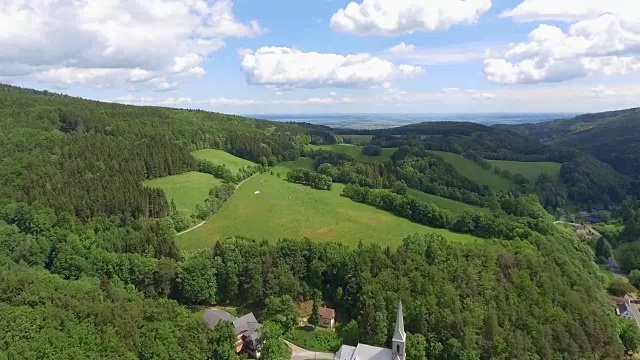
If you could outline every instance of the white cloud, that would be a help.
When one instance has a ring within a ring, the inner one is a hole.
[[[387,52],[392,53],[399,54],[397,53],[403,54],[410,53],[414,51],[416,47],[412,44],[406,44],[402,41],[401,43],[392,47],[388,49],[387,48]]]
[[[183,105],[189,105],[193,103],[192,99],[188,98],[180,97],[176,98],[172,97],[161,99],[157,98],[145,97],[137,97],[132,95],[128,95],[124,97],[120,97],[110,100],[113,102],[131,105],[148,106],[160,106],[177,107]]]
[[[598,0],[525,0],[515,8],[503,12],[500,17],[510,17],[516,20],[524,22],[546,20],[554,20],[571,22],[598,17],[605,14],[628,15],[638,14],[637,0],[614,0],[610,1]]]
[[[263,101],[248,99],[233,99],[221,97],[219,98],[215,98],[203,101],[203,103],[215,105],[238,105],[236,106],[243,105],[241,106],[248,105],[254,105],[263,104]]]
[[[485,77],[491,81],[507,84],[547,82],[560,81],[597,74],[609,75],[622,74],[640,70],[640,26],[636,23],[626,22],[615,14],[609,13],[591,19],[581,20],[573,24],[565,31],[556,26],[542,24],[530,33],[528,41],[510,45],[501,57],[486,59],[484,65]]]
[[[246,76],[247,83],[280,87],[319,88],[324,87],[363,87],[381,84],[397,78],[407,78],[414,77],[423,73],[422,67],[403,64],[397,65],[389,61],[367,54],[345,55],[311,52],[303,52],[299,50],[283,47],[264,47],[257,50],[252,54],[243,55],[241,66]]]
[[[603,85],[599,85],[599,86],[591,88],[589,94],[589,96],[597,98],[608,97],[617,95],[616,94],[616,92],[608,88]]]
[[[498,97],[496,94],[491,92],[485,92],[479,91],[475,89],[468,89],[464,90],[459,88],[453,88],[450,87],[442,89],[442,93],[457,97],[474,99],[481,100],[492,100]]]
[[[223,38],[227,36],[257,36],[265,31],[256,22],[242,23],[233,14],[233,2],[229,0],[155,0],[133,1],[105,0],[97,1],[85,0],[63,1],[39,0],[2,0],[0,4],[0,76],[31,76],[43,81],[64,85],[77,83],[98,86],[109,86],[120,83],[130,83],[145,84],[155,79],[155,83],[149,83],[151,88],[166,88],[190,77],[203,75],[202,63],[207,56],[224,46]]]
[[[307,105],[318,104],[322,105],[341,104],[355,103],[357,100],[353,98],[348,97],[338,98],[334,97],[322,98],[314,97],[316,98],[311,98],[299,100],[273,100],[271,104],[280,105]]]
[[[456,24],[477,22],[480,16],[490,9],[492,0],[362,0],[361,3],[351,2],[344,8],[333,14],[330,21],[331,28],[335,31],[345,32],[360,35],[397,35],[440,30],[445,30]]]

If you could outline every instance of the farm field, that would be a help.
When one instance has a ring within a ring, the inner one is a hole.
[[[351,145],[347,144],[337,144],[335,145],[327,145],[313,146],[313,148],[318,149],[328,150],[347,154],[360,161],[369,163],[376,162],[384,162],[389,159],[390,159],[391,155],[397,151],[397,148],[383,148],[381,156],[369,156],[361,154],[362,146]]]
[[[458,154],[439,151],[428,150],[428,152],[439,156],[454,166],[463,175],[476,182],[481,185],[486,185],[496,190],[506,190],[515,186],[510,180],[496,175],[490,170],[486,170],[476,163]]]
[[[488,214],[491,213],[491,209],[483,208],[449,199],[426,193],[413,189],[409,189],[407,194],[427,202],[432,203],[441,208],[446,209],[450,211],[455,214],[463,213],[466,210],[483,212]]]
[[[169,202],[173,199],[178,210],[186,215],[190,215],[195,209],[197,204],[201,204],[209,195],[209,190],[215,186],[221,184],[221,180],[215,178],[211,175],[198,172],[188,172],[182,174],[176,175],[144,181],[143,185],[154,188],[158,188],[164,191]]]
[[[354,247],[360,241],[367,243],[378,243],[383,246],[397,246],[409,234],[435,232],[455,241],[473,241],[477,238],[468,235],[458,234],[442,229],[436,229],[420,225],[367,205],[357,203],[341,196],[344,185],[335,183],[331,191],[315,190],[306,186],[290,183],[284,180],[289,169],[284,167],[275,167],[273,176],[268,173],[260,174],[246,181],[213,217],[204,225],[175,239],[178,245],[182,250],[192,250],[214,246],[216,241],[236,235],[273,241],[284,237],[295,238],[307,237],[317,241],[338,241]],[[278,178],[277,173],[283,178]]]
[[[235,173],[237,173],[241,167],[254,166],[256,164],[248,160],[243,159],[221,150],[213,149],[204,149],[200,150],[197,150],[191,153],[197,159],[207,160],[215,164],[220,165],[224,165]]]
[[[279,166],[288,168],[292,169],[297,168],[302,168],[312,170],[314,170],[314,160],[310,158],[306,157],[301,157],[294,161],[289,161],[280,163]]]
[[[488,160],[492,165],[500,168],[509,170],[512,174],[519,173],[529,180],[535,180],[541,173],[545,173],[553,177],[555,177],[559,175],[561,167],[561,163],[547,162],[520,162],[514,161],[492,160]]]

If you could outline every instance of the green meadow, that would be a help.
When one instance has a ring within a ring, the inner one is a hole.
[[[542,173],[555,177],[559,175],[561,167],[561,163],[547,162],[520,162],[514,161],[492,160],[488,160],[492,165],[500,168],[501,169],[506,169],[512,173],[512,174],[519,173],[528,179],[533,181]]]
[[[478,164],[458,154],[447,152],[429,150],[428,152],[439,156],[451,164],[463,175],[481,185],[486,185],[496,190],[506,190],[513,187],[514,185],[510,180],[499,176],[495,174],[490,170],[487,170],[483,168]]]
[[[409,189],[407,194],[427,202],[432,203],[441,208],[446,209],[450,211],[455,214],[463,213],[465,210],[472,211],[477,211],[487,213],[491,213],[490,209],[478,207],[473,205],[467,204],[446,198],[422,192],[418,190],[413,189]]]
[[[221,150],[213,149],[203,149],[192,152],[193,156],[198,159],[206,160],[218,165],[225,165],[229,169],[234,172],[238,172],[240,168],[249,166],[253,166],[257,164],[247,160],[240,158],[228,153]]]
[[[280,163],[279,166],[280,166],[292,169],[298,168],[302,168],[312,170],[316,169],[315,168],[314,164],[315,164],[313,159],[306,157],[301,157],[294,161],[289,161]]]
[[[433,232],[455,241],[473,241],[477,238],[468,235],[458,234],[442,229],[436,229],[420,225],[367,205],[357,203],[341,196],[344,185],[335,183],[331,191],[315,190],[306,186],[290,183],[284,180],[289,169],[280,166],[273,169],[274,176],[269,172],[258,175],[246,181],[212,218],[202,226],[177,238],[177,245],[184,250],[191,250],[210,247],[220,240],[232,236],[242,236],[273,241],[284,237],[295,238],[307,237],[316,241],[337,241],[353,246],[360,242],[394,246],[399,245],[404,237],[411,234]]]
[[[197,172],[189,172],[181,174],[144,181],[144,185],[149,187],[163,189],[169,202],[173,199],[179,211],[189,216],[195,209],[197,204],[201,204],[208,198],[210,189],[222,183],[221,181],[208,174]]]
[[[364,162],[368,163],[377,162],[384,162],[391,158],[389,157],[399,149],[395,148],[383,148],[381,155],[377,156],[369,156],[361,154],[362,146],[353,145],[347,144],[337,144],[335,145],[329,145],[313,146],[313,148],[318,149],[328,150],[347,154],[351,156],[355,159]]]
[[[364,143],[368,143],[372,140],[373,136],[374,135],[339,135],[344,139],[348,139],[352,141],[356,145]]]

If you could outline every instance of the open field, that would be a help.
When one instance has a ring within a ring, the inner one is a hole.
[[[173,199],[179,211],[189,216],[194,211],[197,204],[201,204],[208,196],[211,188],[222,183],[222,181],[215,178],[211,175],[198,172],[190,172],[181,174],[144,181],[143,184],[149,187],[163,189],[169,203]]]
[[[314,170],[314,160],[310,158],[306,157],[301,157],[294,161],[289,161],[280,163],[279,166],[288,168],[292,169],[297,168],[302,168],[312,170]]]
[[[441,208],[446,209],[450,211],[455,214],[463,213],[466,210],[483,212],[488,214],[491,213],[491,210],[487,208],[483,208],[472,205],[449,199],[426,193],[413,189],[409,189],[407,194],[427,202],[432,203]]]
[[[213,149],[203,149],[192,152],[192,154],[195,158],[200,159],[207,160],[215,164],[220,165],[224,165],[236,174],[241,167],[253,166],[257,164],[247,160],[240,158],[228,153],[221,150]]]
[[[439,156],[454,166],[455,166],[458,172],[481,185],[486,185],[496,190],[506,190],[515,186],[510,180],[498,176],[491,171],[483,168],[478,164],[458,154],[439,151],[428,150],[428,152]]]
[[[350,139],[353,143],[354,144],[367,143],[371,141],[373,137],[373,135],[339,135],[344,139]]]
[[[328,150],[338,152],[345,153],[351,156],[355,159],[360,161],[369,163],[376,162],[384,162],[391,158],[389,157],[399,149],[395,148],[383,148],[381,156],[369,156],[361,154],[362,146],[351,145],[347,144],[338,144],[336,145],[329,145],[313,146],[313,148],[318,149]]]
[[[341,196],[344,185],[335,183],[331,191],[315,190],[306,186],[290,183],[276,176],[278,173],[283,179],[290,169],[282,167],[275,167],[273,176],[268,173],[260,174],[246,181],[212,218],[204,225],[175,239],[182,250],[191,250],[213,246],[218,240],[237,235],[274,241],[283,237],[296,238],[306,237],[319,241],[338,241],[353,246],[361,242],[395,246],[400,244],[403,238],[410,234],[430,232],[438,233],[453,241],[473,241],[477,238],[468,235],[458,234],[442,229],[435,229],[420,225],[367,205],[357,203]]]
[[[561,163],[547,162],[520,162],[514,161],[492,160],[488,160],[492,165],[500,168],[509,170],[512,174],[519,173],[528,179],[534,181],[541,173],[545,173],[553,177],[555,177],[559,175],[561,167]]]

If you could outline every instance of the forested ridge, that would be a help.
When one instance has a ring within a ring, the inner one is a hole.
[[[636,179],[640,179],[640,108],[580,115],[570,119],[564,119],[540,123],[509,126],[503,127],[549,144],[555,144],[580,150],[590,154],[610,165],[618,171]]]
[[[388,129],[360,131],[345,129],[336,130],[339,134],[346,135],[353,133],[372,135],[372,140],[368,143],[386,148],[405,147],[405,153],[394,154],[394,157],[403,156],[426,157],[424,150],[444,151],[462,155],[483,167],[509,179],[518,185],[518,193],[534,193],[538,195],[546,208],[551,211],[570,205],[585,207],[596,204],[618,205],[630,196],[636,195],[630,179],[590,154],[560,145],[548,145],[510,130],[510,127],[490,127],[474,123],[456,122],[426,122]],[[546,161],[560,163],[562,167],[559,178],[552,178],[543,174],[534,180],[524,179],[521,174],[513,174],[490,164],[487,160],[504,160],[526,162],[542,162]],[[427,192],[461,201],[470,195],[453,197],[448,196],[447,192],[431,190]],[[470,190],[463,187],[457,187],[462,190]],[[599,149],[605,152],[606,146]],[[469,202],[475,205],[479,202]]]
[[[344,337],[346,343],[357,341],[387,347],[398,299],[405,303],[407,332],[424,339],[423,359],[621,359],[626,344],[621,341],[622,326],[606,299],[592,250],[571,232],[556,227],[537,202],[533,204],[516,194],[486,194],[485,200],[495,200],[495,218],[503,222],[507,213],[525,220],[533,210],[540,215],[535,223],[522,221],[528,236],[508,236],[496,241],[497,233],[471,243],[454,243],[438,236],[425,234],[408,237],[398,249],[379,244],[349,248],[339,243],[317,243],[309,239],[284,239],[274,242],[234,238],[217,243],[214,248],[186,254],[177,250],[172,207],[162,192],[143,187],[142,180],[200,169],[221,177],[230,177],[222,170],[194,160],[189,151],[214,147],[261,164],[263,169],[281,161],[298,159],[307,144],[339,140],[329,131],[199,111],[110,104],[0,85],[0,327],[0,359],[221,359],[220,333],[208,329],[186,306],[226,304],[273,310],[274,304],[319,297],[337,310],[340,322],[356,336]],[[378,164],[364,165],[321,152],[313,156],[328,175],[318,176],[312,172],[296,173],[292,180],[328,188],[334,175],[330,166],[356,168],[366,188],[389,188],[401,193],[403,176]],[[422,141],[419,146],[408,145],[390,162],[421,171],[414,175],[420,184],[483,191],[462,178],[448,179],[430,168],[457,176],[451,168],[425,154]],[[204,211],[209,213],[233,193],[234,186],[226,184],[214,189]],[[486,218],[462,217],[467,226]],[[266,310],[262,320],[280,319]],[[265,360],[270,360],[271,349],[265,351]]]

